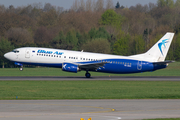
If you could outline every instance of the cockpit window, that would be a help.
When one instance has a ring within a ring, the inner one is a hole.
[[[14,50],[11,52],[18,53],[20,52],[18,50]]]

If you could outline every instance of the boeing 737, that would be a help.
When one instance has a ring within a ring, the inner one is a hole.
[[[57,49],[46,48],[34,47],[26,47],[14,49],[12,52],[9,52],[4,55],[5,58],[11,61],[15,62],[15,64],[20,66],[20,70],[23,70],[23,64],[30,65],[42,66],[51,67],[55,67],[62,68],[63,71],[72,72],[76,73],[82,70],[86,71],[86,72],[85,76],[90,79],[91,75],[88,71],[93,71],[111,73],[123,74],[130,73],[137,73],[141,72],[154,71],[159,69],[166,68],[171,61],[165,61],[165,59],[172,41],[174,36],[174,33],[167,32],[152,48],[150,48],[146,53],[128,56],[123,56],[106,54],[94,53],[80,51],[76,51]]]

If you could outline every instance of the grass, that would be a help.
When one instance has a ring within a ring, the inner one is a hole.
[[[85,71],[83,71],[76,73],[65,72],[63,71],[59,68],[52,68],[43,67],[39,68],[24,68],[24,70],[23,71],[19,71],[19,68],[10,68],[0,69],[0,76],[83,76],[85,75]],[[124,76],[180,76],[180,62],[174,62],[176,63],[171,63],[167,68],[159,70],[152,72],[148,72],[132,74],[114,74],[104,73],[94,72],[90,72],[92,76]]]
[[[142,81],[0,81],[0,100],[11,100],[16,99],[16,96],[18,96],[18,99],[28,100],[31,99],[35,99],[33,100],[40,99],[42,100],[47,99],[180,99],[180,82],[176,81]]]

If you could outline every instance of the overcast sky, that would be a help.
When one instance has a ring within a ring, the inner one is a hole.
[[[9,5],[13,5],[14,7],[23,6],[27,6],[28,4],[39,3],[39,2],[43,3],[43,5],[46,3],[51,3],[51,5],[55,6],[59,6],[64,8],[65,9],[69,9],[72,5],[74,0],[0,0],[0,4],[2,5],[6,5],[4,6],[9,7]],[[116,5],[117,1],[119,1],[120,5],[122,5],[126,7],[134,6],[139,3],[143,5],[148,4],[150,2],[151,2],[156,4],[157,2],[157,0],[113,0],[114,6]],[[85,1],[87,0],[83,0]]]

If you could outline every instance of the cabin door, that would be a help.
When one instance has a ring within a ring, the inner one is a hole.
[[[26,58],[30,58],[30,49],[26,49],[25,56]]]

